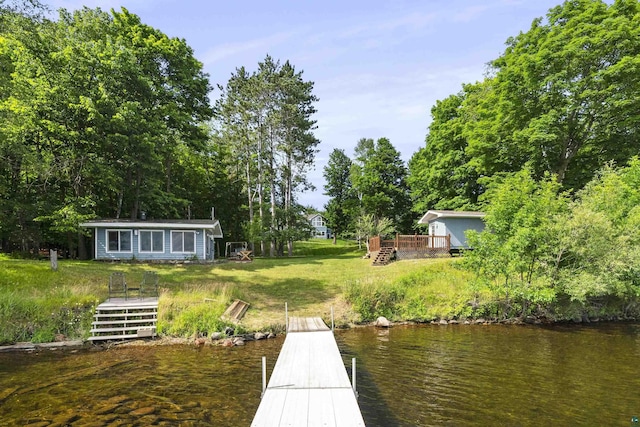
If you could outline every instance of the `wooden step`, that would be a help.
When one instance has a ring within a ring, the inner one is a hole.
[[[154,325],[140,325],[136,326],[126,326],[118,328],[95,328],[88,332],[94,333],[101,332],[119,332],[132,331],[136,331],[139,329],[149,328],[153,328],[155,330],[156,326]]]
[[[159,307],[156,303],[155,305],[138,305],[132,306],[134,305],[126,306],[99,306],[95,309],[98,311],[125,311],[148,310],[155,310]]]
[[[119,320],[97,321],[92,322],[92,326],[111,325],[116,325],[121,324],[119,325],[132,324],[141,324],[156,323],[157,319],[147,319]]]
[[[388,264],[394,252],[394,248],[388,247],[382,247],[378,252],[372,264],[372,265],[377,266],[383,266]]]
[[[133,334],[117,335],[111,335],[93,336],[88,338],[89,341],[113,340],[131,339],[142,338],[147,338],[149,337],[145,335],[144,337],[139,337],[137,333]],[[154,335],[155,337],[155,332]]]
[[[144,312],[122,313],[98,313],[94,314],[94,318],[98,319],[101,318],[107,318],[128,317],[126,318],[140,317],[157,316],[157,310],[152,312]]]

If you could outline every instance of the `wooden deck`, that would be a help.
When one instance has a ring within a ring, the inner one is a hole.
[[[289,319],[288,333],[261,402],[251,425],[255,427],[264,426],[365,426],[364,421],[357,403],[356,397],[339,352],[333,333],[320,318],[298,318],[294,317]]]
[[[375,236],[369,239],[369,251],[372,257],[375,257],[380,250],[386,247],[394,248],[396,259],[400,260],[405,259],[428,258],[449,255],[451,247],[451,235],[444,236],[424,235],[399,235],[397,234],[393,240],[382,240],[380,236]]]

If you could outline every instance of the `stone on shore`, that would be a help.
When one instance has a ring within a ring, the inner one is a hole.
[[[391,322],[389,320],[382,316],[379,316],[374,323],[374,326],[384,328],[388,328],[391,326]]]

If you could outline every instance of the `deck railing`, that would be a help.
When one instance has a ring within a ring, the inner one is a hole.
[[[399,251],[424,251],[436,249],[439,249],[443,251],[449,251],[450,247],[450,235],[443,236],[423,235],[401,235],[397,234],[393,240],[382,240],[380,236],[372,237],[369,241],[369,248],[370,252],[374,252],[379,251],[381,247],[393,247]]]

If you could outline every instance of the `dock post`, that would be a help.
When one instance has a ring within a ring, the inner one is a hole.
[[[358,394],[356,388],[356,357],[352,358],[352,386],[355,396],[358,397]]]
[[[331,327],[332,333],[334,330],[334,310],[332,305],[331,307]]]
[[[285,304],[285,335],[288,331],[288,306],[286,301]]]
[[[266,358],[264,355],[262,358],[262,388],[261,399],[263,397],[266,390]]]

